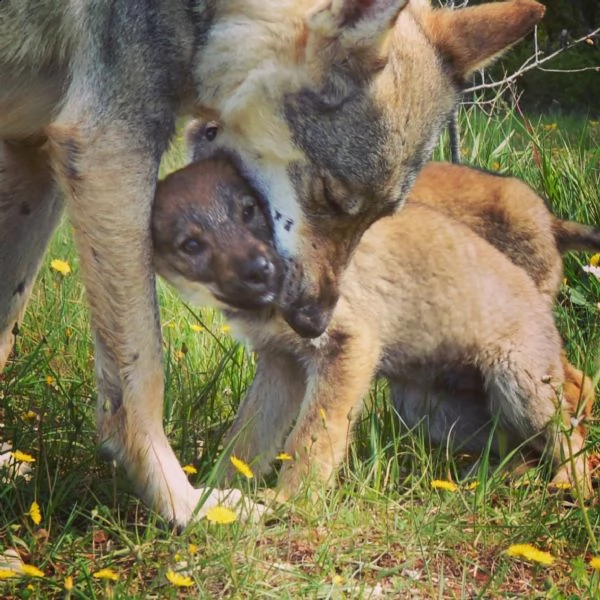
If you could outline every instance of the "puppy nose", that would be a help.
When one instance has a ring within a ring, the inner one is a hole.
[[[267,259],[264,255],[258,255],[245,261],[242,271],[240,275],[245,284],[255,289],[261,289],[266,287],[269,283],[274,272],[274,266],[272,262]]]

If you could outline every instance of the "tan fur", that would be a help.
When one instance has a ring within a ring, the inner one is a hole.
[[[108,3],[65,0],[0,1],[0,259],[0,368],[7,359],[44,251],[64,203],[72,223],[90,304],[97,355],[99,435],[102,448],[125,467],[140,497],[174,523],[186,524],[204,490],[192,489],[165,437],[161,421],[163,398],[160,337],[148,225],[160,159],[174,131],[177,114],[213,114],[225,123],[227,134],[219,140],[270,207],[279,253],[286,258],[282,313],[302,335],[316,336],[326,327],[338,297],[339,280],[354,246],[371,223],[399,207],[456,101],[459,87],[457,80],[497,52],[515,42],[541,18],[544,8],[532,0],[518,0],[487,8],[460,11],[461,30],[454,32],[455,17],[420,0],[332,0],[201,0],[193,2],[118,0]],[[483,26],[489,34],[489,47],[477,32]]]
[[[584,454],[584,428],[570,424],[583,405],[587,412],[594,398],[587,379],[564,359],[550,304],[545,300],[529,275],[469,227],[431,207],[409,200],[401,213],[377,222],[365,233],[343,278],[340,299],[325,334],[312,341],[302,339],[287,325],[275,308],[250,311],[231,308],[226,311],[235,332],[247,338],[258,356],[257,374],[225,441],[234,454],[252,463],[257,473],[267,473],[277,452],[284,450],[296,459],[283,465],[278,486],[283,498],[295,494],[310,472],[329,482],[346,453],[354,422],[361,412],[363,398],[374,376],[385,376],[390,382],[394,405],[401,418],[412,427],[424,421],[433,444],[451,444],[470,451],[482,451],[493,433],[493,450],[499,454],[526,442],[539,453],[547,450],[556,469],[555,481],[576,481],[586,495],[592,491]],[[202,182],[216,166],[199,163],[171,175],[170,179],[195,177],[198,183],[176,197],[159,185],[152,229],[163,241],[154,258],[160,274],[182,290],[199,283],[187,264],[184,277],[173,256],[183,257],[175,244],[167,245],[163,240],[180,238],[177,227],[161,218],[176,203],[183,223],[196,213],[208,217],[221,205],[221,198]],[[589,404],[581,404],[582,392]]]

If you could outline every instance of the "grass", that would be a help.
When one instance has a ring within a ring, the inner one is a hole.
[[[28,476],[6,471],[0,487],[0,564],[19,560],[43,570],[45,576],[0,580],[1,598],[378,598],[591,598],[600,595],[600,573],[588,564],[592,556],[600,555],[600,512],[597,505],[582,507],[563,492],[550,492],[545,468],[533,469],[516,479],[508,479],[483,456],[462,483],[466,468],[461,458],[447,456],[444,449],[428,449],[421,434],[402,430],[385,402],[386,384],[374,383],[357,434],[335,490],[322,491],[316,501],[298,501],[281,510],[272,523],[219,525],[202,521],[178,536],[135,499],[120,471],[100,461],[95,453],[93,356],[86,305],[68,224],[63,224],[53,239],[12,359],[0,379],[2,440],[35,458]],[[218,442],[251,378],[254,358],[229,337],[220,314],[185,307],[169,289],[159,282],[164,340],[166,385],[165,427],[182,464],[193,465],[199,473],[191,476],[196,485],[207,480],[218,456]],[[466,162],[522,177],[548,197],[557,215],[600,224],[600,126],[589,121],[532,119],[527,123],[513,113],[489,118],[472,108],[463,117],[463,154]],[[566,278],[555,313],[571,360],[600,381],[600,285],[580,269],[590,257],[581,255],[566,257]],[[508,546],[526,542],[556,558],[551,567],[506,555]],[[189,574],[191,587],[178,587],[166,578],[169,571]],[[66,259],[74,272],[64,276],[49,267],[51,259]],[[461,481],[456,492],[432,488],[433,480]],[[175,168],[183,158],[176,147],[165,160],[164,172]],[[590,446],[600,445],[600,425],[591,425]],[[41,508],[41,521],[37,526],[30,515],[33,501]],[[255,482],[239,482],[254,494]],[[93,576],[109,568],[108,579]]]

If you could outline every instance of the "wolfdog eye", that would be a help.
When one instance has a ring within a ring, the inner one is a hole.
[[[191,255],[196,255],[200,254],[205,251],[206,247],[206,243],[194,238],[188,238],[181,243],[180,248],[184,253]]]
[[[212,141],[217,137],[218,131],[218,125],[217,123],[213,121],[214,122],[210,122],[206,125],[205,132],[205,137],[208,141]]]
[[[251,196],[247,195],[242,198],[242,204],[243,208],[242,213],[242,219],[244,223],[248,223],[254,217],[256,206],[256,200]]]
[[[322,182],[323,197],[329,208],[336,214],[342,214],[345,212],[344,209],[337,199],[334,196],[328,184],[327,180],[323,177]]]

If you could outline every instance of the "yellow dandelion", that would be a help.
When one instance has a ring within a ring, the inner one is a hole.
[[[590,260],[589,264],[592,266],[600,266],[600,253],[595,253],[590,259]]]
[[[219,505],[214,507],[213,507],[207,511],[206,516],[207,520],[214,523],[221,524],[229,524],[235,522],[237,519],[236,514],[231,510],[223,506]]]
[[[205,329],[201,326],[197,324],[192,324],[190,327],[193,332],[200,332],[204,330]]]
[[[53,376],[52,375],[48,375],[46,378],[46,383],[48,386],[52,386],[54,384],[55,380]]]
[[[194,585],[194,583],[191,577],[177,573],[172,570],[168,570],[166,574],[167,580],[173,585],[177,587],[190,587]]]
[[[555,123],[552,123],[548,124],[542,125],[542,128],[546,131],[552,131],[557,129],[557,124]]]
[[[8,569],[0,569],[0,580],[6,580],[4,579],[14,578],[18,576],[18,573],[12,570]]]
[[[495,171],[497,171],[499,170],[501,166],[499,162],[496,161],[491,164],[491,169]]]
[[[342,576],[338,575],[334,575],[332,579],[332,583],[335,585],[343,585],[344,583],[344,579]]]
[[[480,483],[479,481],[473,481],[468,484],[465,487],[466,490],[471,491],[477,489]]]
[[[119,579],[119,575],[113,570],[108,568],[105,568],[93,573],[93,577],[97,579],[106,580],[116,581]]]
[[[35,500],[31,505],[29,511],[25,514],[29,516],[35,525],[40,525],[42,518],[41,510],[38,503]]]
[[[434,480],[430,483],[433,489],[439,489],[451,492],[454,492],[458,490],[458,485],[452,481],[444,480]]]
[[[597,570],[600,570],[600,556],[595,556],[590,559],[589,564],[591,567]]]
[[[28,421],[35,420],[37,417],[37,413],[31,410],[28,411],[22,414],[22,418],[25,420],[30,420]]]
[[[182,468],[185,473],[189,475],[197,474],[198,471],[197,468],[190,464],[183,466]]]
[[[67,338],[71,338],[72,334],[72,329],[68,327],[67,327],[65,331],[65,335]]]
[[[226,324],[222,326],[221,330],[223,333],[227,333],[231,331],[231,327],[227,324]]]
[[[73,577],[71,576],[67,576],[64,581],[64,589],[69,592],[73,590],[74,586]]]
[[[32,456],[31,455],[18,450],[11,452],[11,456],[18,462],[33,463],[36,459]]]
[[[556,490],[569,490],[573,487],[572,486],[569,482],[553,482],[549,484],[551,488],[552,488]]]
[[[231,463],[236,469],[240,473],[247,478],[250,479],[254,477],[254,475],[249,465],[242,460],[232,455],[230,458]]]
[[[51,261],[50,265],[53,270],[59,273],[64,276],[68,275],[71,271],[70,265],[66,261],[59,259],[55,259]]]
[[[547,566],[552,565],[555,559],[550,553],[542,551],[529,544],[513,544],[506,551],[507,555],[512,557],[521,558]]]
[[[294,459],[293,458],[290,454],[283,452],[281,453],[279,453],[276,457],[277,460],[284,461],[291,461]]]
[[[188,553],[192,556],[193,556],[198,553],[199,549],[199,546],[195,544],[191,543],[188,546]]]
[[[45,577],[45,573],[41,570],[33,565],[22,564],[21,570],[24,575],[31,577]]]
[[[184,358],[185,354],[185,353],[180,350],[179,350],[174,353],[174,356],[177,361],[181,361]]]

